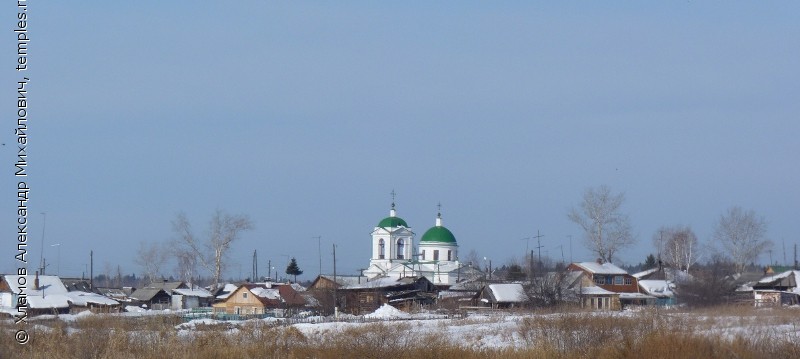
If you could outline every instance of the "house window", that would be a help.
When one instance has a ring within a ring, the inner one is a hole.
[[[447,252],[447,260],[450,261],[452,260],[452,252],[453,251],[449,250]]]
[[[385,257],[385,243],[383,239],[380,239],[379,242],[378,247],[379,245],[379,259],[384,259]]]
[[[605,284],[610,285],[613,283],[613,276],[606,276],[605,279]]]
[[[627,285],[632,285],[632,278],[630,277],[625,277],[624,280],[624,284]]]
[[[615,276],[614,279],[614,284],[617,285],[622,285],[623,283],[623,276]]]
[[[405,246],[404,241],[402,238],[397,240],[397,258],[400,259],[404,259],[404,252]]]
[[[246,298],[245,299],[247,298],[247,293],[245,292],[242,293],[242,298]]]
[[[439,250],[434,250],[433,256],[433,260],[439,260]]]
[[[595,284],[600,285],[606,284],[605,283],[605,277],[601,275],[595,275],[594,278]]]

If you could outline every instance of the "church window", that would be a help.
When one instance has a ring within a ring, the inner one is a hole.
[[[378,247],[379,245],[379,259],[384,259],[385,257],[385,243],[383,239],[380,239],[379,242]]]
[[[450,261],[452,260],[452,254],[451,250],[448,250],[447,253],[447,260]]]
[[[422,250],[421,256],[423,261],[424,259],[425,261],[425,250]]]
[[[403,239],[402,238],[397,240],[397,258],[400,259],[404,259],[404,254],[405,244]]]
[[[433,253],[433,260],[439,260],[439,250],[434,250]]]

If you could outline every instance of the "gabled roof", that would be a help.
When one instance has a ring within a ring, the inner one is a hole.
[[[340,286],[344,286],[357,285],[363,283],[365,283],[369,281],[368,277],[362,276],[346,276],[338,275],[335,282]],[[316,282],[321,279],[324,279],[334,283],[334,277],[331,275],[320,275],[312,284],[312,288]]]
[[[195,287],[190,289],[188,288],[180,288],[173,290],[174,294],[203,298],[208,298],[213,297],[213,294],[209,291],[201,287]]]
[[[61,277],[62,282],[69,292],[76,291],[91,292],[92,290],[89,279],[77,278],[69,278]]]
[[[670,281],[664,280],[639,280],[638,282],[639,286],[644,293],[656,297],[665,298],[674,297],[673,289],[675,288],[674,284]]]
[[[625,274],[629,274],[625,270],[611,263],[606,263],[600,264],[596,262],[581,262],[579,263],[572,263],[575,265],[585,270],[590,273],[595,274],[610,274],[614,275]]]
[[[584,295],[619,295],[619,293],[614,292],[606,290],[600,287],[594,286],[587,286],[585,287],[581,287],[576,290],[579,294]]]
[[[163,281],[161,282],[152,282],[144,288],[157,288],[165,290],[168,294],[172,294],[177,289],[188,289],[188,286],[184,282],[180,281],[176,281],[170,282]]]
[[[404,277],[399,279],[391,277],[382,277],[376,278],[364,283],[350,285],[342,287],[342,289],[359,289],[382,288],[388,288],[404,286],[422,281],[431,282],[423,276],[417,276],[415,277]]]
[[[147,302],[151,301],[155,297],[162,291],[165,295],[170,295],[164,289],[158,288],[140,288],[133,292],[130,296],[131,299]]]
[[[40,291],[45,291],[45,295],[52,294],[63,294],[67,293],[67,289],[58,276],[40,275],[38,277],[39,289],[35,288],[35,282],[37,279],[37,275],[27,275],[23,276],[17,275],[4,275],[3,278],[13,289],[17,283],[25,283],[28,293],[37,293]]]
[[[84,292],[78,291],[71,291],[66,294],[69,302],[75,305],[85,307],[90,304],[112,306],[120,304],[117,301],[95,293]]]
[[[800,271],[790,270],[781,273],[761,278],[752,287],[755,289],[778,288],[793,289],[798,287],[797,280],[800,279]]]
[[[521,284],[517,283],[506,283],[504,284],[491,284],[487,286],[488,291],[495,302],[502,303],[520,303],[528,301],[529,299]]]

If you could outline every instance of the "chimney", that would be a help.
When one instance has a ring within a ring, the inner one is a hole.
[[[34,290],[39,290],[39,273],[37,270],[35,273],[34,286]]]
[[[603,264],[603,260],[601,258],[597,258],[596,262],[601,265]]]

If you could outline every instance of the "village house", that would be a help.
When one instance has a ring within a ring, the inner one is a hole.
[[[171,308],[171,295],[161,288],[139,288],[132,293],[129,297],[131,300],[131,305],[154,310],[163,310]]]
[[[800,271],[794,270],[789,270],[781,273],[769,275],[762,278],[752,285],[753,296],[755,305],[760,306],[785,305],[795,305],[800,303],[800,289],[797,284],[800,277]]]
[[[138,289],[132,293],[131,298],[140,304],[148,304],[149,309],[170,309],[174,310],[189,309],[201,307],[210,307],[214,297],[212,293],[204,288],[192,285],[191,286],[181,281],[162,281],[158,282],[153,282],[142,288]]]
[[[611,263],[603,263],[597,262],[589,262],[571,263],[566,269],[572,271],[580,271],[584,273],[583,281],[579,292],[582,299],[582,306],[598,309],[620,309],[627,305],[639,305],[654,304],[657,298],[640,292],[637,278],[629,274],[624,270]]]
[[[221,314],[253,316],[262,316],[271,312],[277,316],[285,316],[292,312],[297,311],[306,305],[305,299],[291,284],[259,283],[248,283],[237,287],[234,291],[229,293],[225,298],[218,302],[213,304],[213,312]]]
[[[477,301],[479,306],[487,306],[493,309],[501,309],[520,308],[526,306],[530,299],[526,293],[522,285],[518,283],[499,283],[497,284],[490,284],[484,287],[478,294]]]
[[[370,313],[376,310],[384,304],[389,304],[399,309],[407,311],[433,304],[436,297],[434,286],[425,276],[396,278],[386,277],[373,279],[364,283],[339,286],[338,293],[340,298],[339,305],[344,312],[356,315]]]
[[[119,302],[96,293],[76,290],[70,292],[58,276],[40,275],[36,274],[24,276],[14,275],[0,275],[0,311],[8,313],[16,312],[19,295],[17,288],[19,283],[23,283],[28,287],[25,291],[29,315],[78,313],[87,310],[100,313],[117,312],[121,311],[121,306]]]

